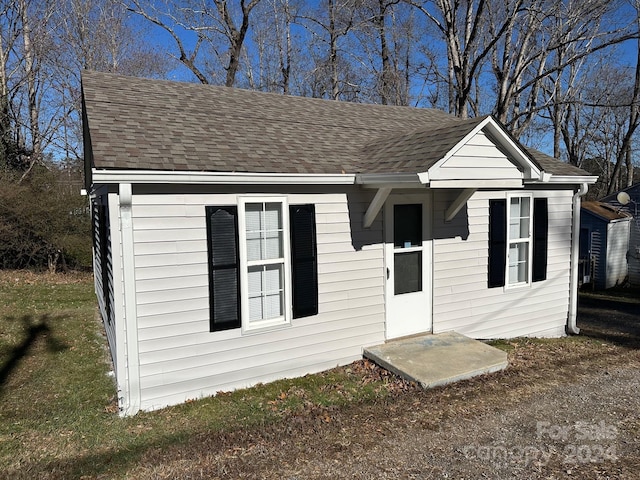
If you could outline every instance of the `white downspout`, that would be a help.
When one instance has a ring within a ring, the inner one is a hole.
[[[570,296],[569,303],[569,309],[566,329],[568,334],[579,334],[580,330],[576,325],[577,313],[578,281],[579,245],[581,197],[588,192],[588,183],[582,183],[576,192],[573,196],[572,239],[571,244]]]

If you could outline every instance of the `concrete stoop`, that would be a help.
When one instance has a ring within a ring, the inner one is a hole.
[[[454,332],[447,332],[440,334],[430,334],[409,337],[390,341],[385,344],[364,348],[364,356],[384,368],[399,375],[407,380],[416,382],[426,389],[447,384],[504,369],[508,364],[506,352],[499,350],[484,343]]]

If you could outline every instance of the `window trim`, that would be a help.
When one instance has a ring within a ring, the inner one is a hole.
[[[534,199],[532,193],[519,193],[515,194],[507,194],[506,209],[506,232],[507,236],[506,241],[505,280],[504,286],[505,290],[524,287],[531,286],[532,282],[533,260],[533,233]],[[511,201],[516,198],[529,198],[529,216],[528,237],[525,239],[520,238],[514,239],[511,238]],[[517,244],[526,244],[528,245],[527,252],[527,279],[523,282],[519,282],[511,283],[510,278],[510,258],[511,246]]]
[[[238,226],[239,258],[240,274],[241,330],[243,334],[278,328],[290,325],[292,316],[291,310],[292,294],[290,233],[288,200],[286,196],[278,195],[237,196],[238,216]],[[247,256],[246,211],[246,205],[255,203],[280,203],[282,219],[282,259],[269,259],[262,261],[248,261]],[[283,315],[274,319],[250,322],[249,317],[249,298],[248,269],[253,265],[282,264],[284,280],[283,293]]]

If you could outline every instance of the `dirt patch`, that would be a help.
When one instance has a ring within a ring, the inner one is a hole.
[[[135,478],[276,478],[281,479],[366,478],[418,479],[437,478],[542,478],[634,478],[640,468],[640,323],[638,303],[612,298],[607,299],[581,299],[579,322],[583,335],[569,339],[541,341],[521,340],[505,343],[501,346],[509,351],[510,367],[505,371],[433,390],[423,391],[395,377],[391,377],[394,395],[376,403],[339,408],[327,407],[314,414],[285,416],[281,423],[257,429],[214,434],[202,433],[185,445],[147,452],[138,466],[128,475]],[[363,380],[388,375],[367,361],[350,366],[363,375]]]

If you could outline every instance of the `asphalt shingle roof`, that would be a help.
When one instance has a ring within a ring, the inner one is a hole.
[[[197,84],[144,79],[86,71],[83,75],[83,94],[94,167],[100,169],[128,169],[274,173],[396,173],[425,171],[454,146],[484,118],[462,120],[438,110],[340,102]],[[585,175],[582,171],[532,150],[534,157],[546,171],[563,175]]]
[[[558,161],[558,160],[535,149],[527,147],[527,150],[544,171],[557,175],[564,176],[588,176],[592,174],[568,163]]]

